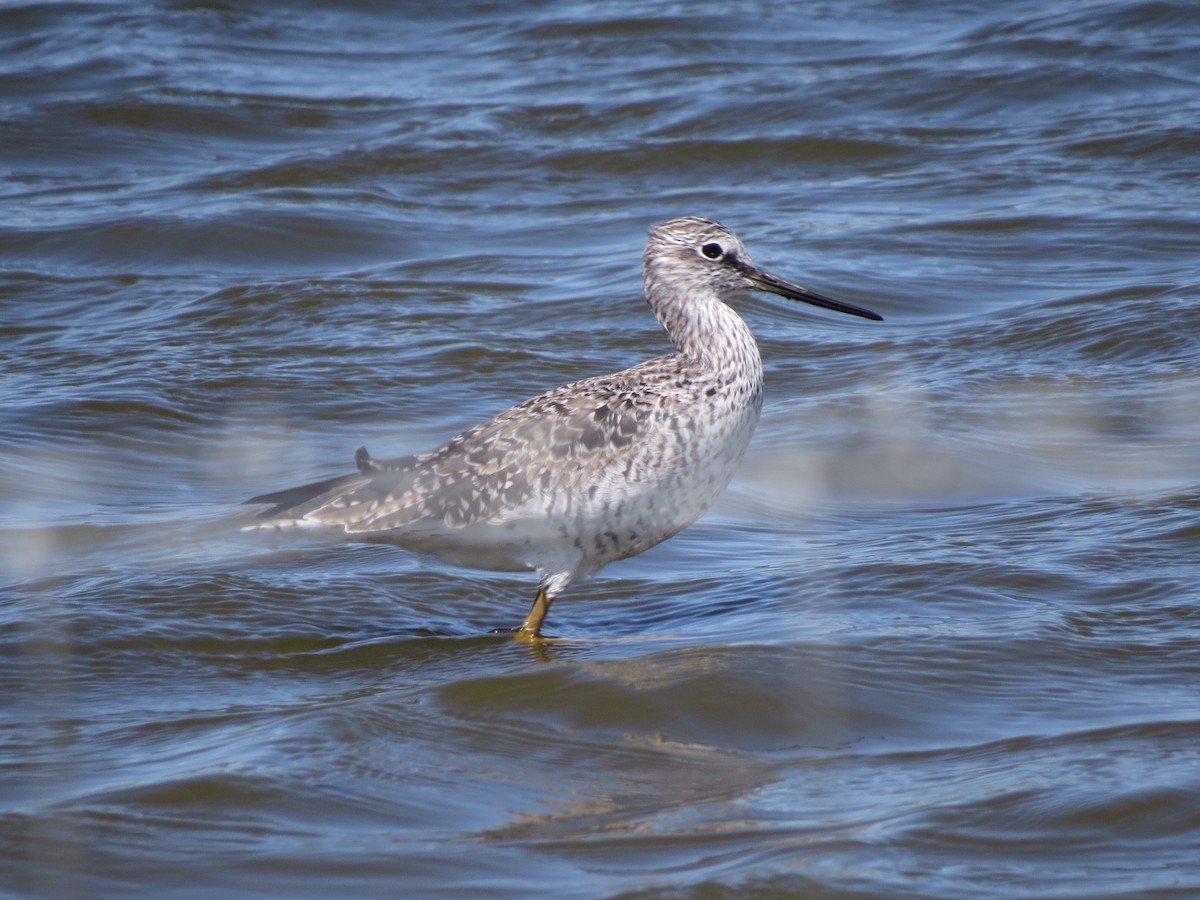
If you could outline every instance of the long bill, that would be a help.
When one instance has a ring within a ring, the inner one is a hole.
[[[872,310],[835,300],[755,268],[745,267],[741,273],[757,288],[791,299],[835,311],[857,316],[876,321],[882,321],[883,317]]]

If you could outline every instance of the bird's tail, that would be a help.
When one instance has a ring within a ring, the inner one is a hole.
[[[361,474],[339,476],[305,485],[260,495],[244,501],[244,505],[266,505],[267,508],[254,514],[255,524],[245,526],[242,530],[273,529],[321,524],[316,522],[306,522],[304,518],[306,514],[324,505],[333,499],[363,485],[369,480]]]
[[[254,514],[255,524],[244,526],[243,530],[273,529],[340,524],[321,517],[308,518],[309,514],[363,487],[385,473],[400,476],[411,467],[413,460],[409,457],[392,460],[374,460],[365,447],[360,447],[354,456],[357,472],[275,492],[259,495],[244,501],[245,505],[264,505],[268,507]]]

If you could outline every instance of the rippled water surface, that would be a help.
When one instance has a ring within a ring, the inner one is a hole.
[[[3,3],[0,17],[0,892],[22,897],[1196,897],[1200,891],[1200,13],[1194,2],[843,3],[221,4]],[[751,298],[741,308],[761,343],[768,383],[763,419],[741,472],[714,511],[684,534],[577,587],[555,605],[540,651],[492,632],[521,622],[534,588],[532,575],[463,571],[386,547],[239,531],[246,496],[347,471],[360,443],[383,457],[417,451],[543,389],[660,354],[667,344],[641,299],[640,252],[648,227],[682,214],[712,215],[738,231],[764,267],[886,316],[880,325]]]

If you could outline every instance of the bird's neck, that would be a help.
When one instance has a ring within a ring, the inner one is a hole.
[[[680,293],[651,304],[657,317],[679,353],[700,366],[732,376],[741,373],[753,380],[762,380],[761,358],[754,337],[744,320],[730,307],[711,294],[695,296]]]

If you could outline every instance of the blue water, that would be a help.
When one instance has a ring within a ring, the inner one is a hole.
[[[0,6],[0,860],[0,893],[17,897],[1192,897],[1200,894],[1200,155],[1200,7],[1186,2],[762,4],[288,4],[40,3]],[[519,625],[535,590],[532,575],[465,571],[391,549],[311,535],[241,533],[246,496],[346,472],[360,443],[382,457],[420,451],[539,391],[665,352],[665,339],[641,299],[640,255],[647,228],[682,214],[711,215],[736,230],[764,268],[885,316],[878,325],[750,297],[740,309],[759,338],[768,378],[764,417],[740,473],[716,508],[689,531],[570,590],[547,619],[554,643],[533,651],[493,631]]]

